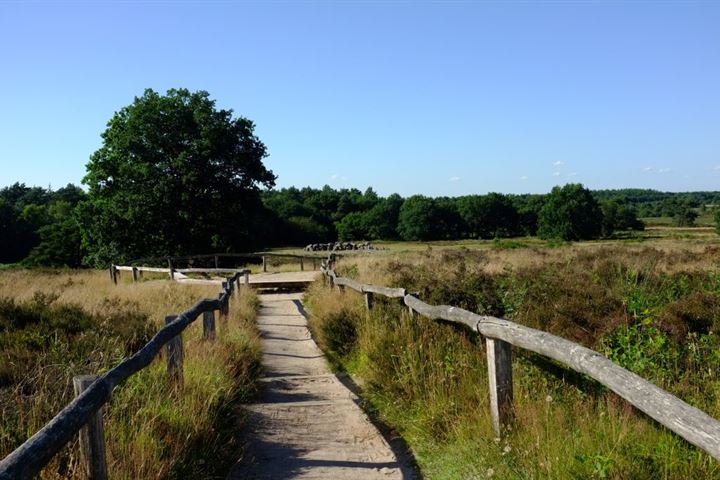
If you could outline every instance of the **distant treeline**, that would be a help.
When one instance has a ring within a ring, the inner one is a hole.
[[[672,217],[678,226],[692,226],[697,216],[697,210],[720,203],[720,192],[699,192],[677,193],[638,189],[604,190],[590,191],[591,200],[582,194],[586,189],[568,186],[548,194],[505,195],[500,193],[434,198],[417,195],[405,198],[395,193],[387,197],[380,197],[370,188],[362,192],[356,189],[335,189],[327,186],[322,189],[292,187],[267,191],[262,194],[263,202],[280,224],[276,226],[288,243],[297,244],[341,240],[428,240],[507,237],[527,235],[549,237],[559,236],[569,240],[607,236],[621,230],[638,230],[643,228],[641,217]],[[573,218],[562,219],[552,214],[568,210],[577,202],[585,202]],[[574,232],[571,224],[582,220],[592,224]],[[560,233],[552,226],[553,222],[567,222]]]
[[[12,263],[24,260],[25,264],[53,266],[81,266],[84,252],[81,246],[80,229],[76,209],[79,203],[86,199],[86,193],[80,188],[71,184],[56,190],[39,187],[29,187],[19,182],[0,190],[0,263]]]
[[[247,216],[257,223],[246,230],[256,234],[247,247],[294,245],[339,240],[425,240],[489,238],[533,235],[571,240],[612,236],[616,231],[639,230],[644,227],[638,217],[669,216],[680,225],[691,225],[700,209],[720,203],[720,192],[671,193],[637,189],[589,191],[576,184],[570,184],[546,194],[508,195],[496,193],[455,197],[429,197],[417,195],[405,198],[397,194],[381,197],[370,188],[362,192],[356,189],[310,188],[288,188],[267,190],[260,193],[261,202],[253,206],[257,211]],[[62,266],[98,265],[87,257],[87,250],[83,244],[83,228],[98,220],[87,213],[87,194],[79,187],[71,184],[56,190],[16,184],[0,189],[0,263],[24,262],[29,265]],[[149,238],[157,237],[158,231],[136,232]],[[208,245],[197,245],[204,251]]]

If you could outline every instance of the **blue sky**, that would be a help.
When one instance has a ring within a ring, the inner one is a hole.
[[[720,2],[240,2],[0,2],[0,186],[20,181],[28,184],[57,187],[82,180],[89,155],[100,146],[100,135],[111,115],[149,87],[161,92],[174,87],[207,90],[220,106],[252,119],[270,154],[265,163],[278,175],[278,186],[374,187],[380,193],[455,195],[493,191],[512,193],[548,191],[553,185],[579,181],[592,188],[640,187],[674,191],[720,190]]]

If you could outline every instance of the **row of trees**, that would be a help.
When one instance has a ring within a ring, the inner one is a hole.
[[[613,200],[599,203],[590,191],[578,184],[569,184],[546,195],[532,195],[512,196],[495,193],[457,197],[433,198],[417,195],[404,199],[396,194],[380,199],[371,188],[362,193],[357,190],[334,190],[328,187],[321,190],[291,188],[267,192],[264,196],[265,205],[280,218],[286,220],[284,237],[308,241],[345,240],[428,240],[509,237],[524,235],[538,235],[543,238],[558,238],[576,240],[609,236],[618,230],[636,230],[644,228],[632,207]]]
[[[255,135],[253,122],[243,117],[234,117],[231,110],[217,109],[207,93],[182,90],[169,90],[165,96],[149,90],[113,116],[102,135],[102,147],[91,156],[84,181],[88,193],[73,184],[56,191],[17,184],[0,190],[0,264],[23,260],[31,264],[100,266],[142,257],[159,257],[218,251],[244,251],[278,244],[293,245],[315,242],[388,239],[421,240],[506,237],[524,235],[576,240],[610,236],[614,231],[643,228],[636,215],[637,199],[649,196],[652,202],[668,201],[645,191],[605,191],[592,193],[577,183],[555,188],[548,195],[472,195],[454,198],[433,198],[417,195],[405,199],[396,194],[381,198],[373,190],[292,188],[274,190],[275,175],[263,165],[267,148]]]
[[[57,190],[47,189],[39,187],[28,187],[23,184],[17,183],[0,190],[0,263],[11,263],[23,260],[30,265],[80,265],[83,257],[79,224],[75,215],[75,208],[88,197],[83,190],[71,184]]]
[[[525,235],[576,240],[609,236],[618,230],[636,230],[644,228],[632,208],[614,201],[598,202],[590,191],[577,184],[557,187],[547,195],[508,196],[497,193],[449,198],[432,198],[419,195],[403,198],[397,194],[380,198],[370,187],[363,193],[355,189],[297,189],[267,190],[248,208],[247,203],[227,206],[221,201],[208,208],[174,195],[171,205],[156,198],[147,198],[127,187],[111,195],[104,186],[102,196],[92,190],[88,194],[73,184],[57,190],[29,187],[17,183],[0,191],[0,263],[24,262],[31,265],[60,266],[101,265],[130,258],[200,252],[241,250],[278,244],[293,245],[340,240],[428,240],[509,237]],[[238,212],[245,222],[233,222],[221,212]],[[169,191],[173,187],[157,185],[149,190]],[[192,211],[202,217],[199,221],[191,216]],[[163,184],[167,177],[161,176],[156,181]],[[138,183],[137,179],[122,182]]]

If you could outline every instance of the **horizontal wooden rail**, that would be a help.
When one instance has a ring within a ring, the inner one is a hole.
[[[110,398],[113,389],[132,375],[147,367],[166,344],[174,339],[202,314],[217,310],[226,311],[231,296],[241,274],[237,273],[228,279],[218,299],[209,299],[201,300],[192,307],[179,315],[156,333],[150,341],[137,352],[101,376],[56,415],[53,419],[0,462],[0,480],[29,479],[36,475],[53,457],[88,421]]]
[[[468,326],[489,339],[499,341],[546,356],[594,379],[664,426],[694,445],[704,450],[716,459],[720,460],[720,422],[707,414],[641,377],[614,363],[600,353],[563,338],[500,318],[479,315],[463,309],[446,305],[436,306],[430,305],[412,295],[405,295],[402,300],[412,311],[434,320],[443,320]],[[382,287],[367,286],[356,281],[337,276],[334,271],[324,268],[323,273],[332,280],[331,284],[342,285],[362,293],[370,292],[385,295]],[[496,365],[492,365],[491,372],[495,372]],[[490,352],[489,359],[497,353]],[[500,413],[493,411],[494,416]]]
[[[232,268],[184,268],[178,269],[171,267],[166,268],[156,267],[134,266],[126,266],[110,265],[110,275],[113,283],[117,284],[120,271],[126,271],[132,272],[132,278],[133,282],[138,281],[138,275],[144,272],[164,273],[169,274],[171,280],[175,280],[175,273],[185,274],[188,273],[234,273],[240,275],[249,274],[250,270],[246,269]],[[173,262],[169,262],[171,266]]]
[[[133,271],[133,270],[145,272],[166,273],[170,273],[170,268],[149,267],[139,266],[141,267],[123,266],[114,266],[115,269],[119,271]]]
[[[174,270],[179,273],[229,273],[231,272],[243,274],[247,271],[249,274],[249,270],[244,269],[232,268],[179,268]]]
[[[327,257],[327,252],[317,252],[317,255],[310,251],[306,254],[296,254],[267,251],[261,251],[257,252],[237,253],[219,253],[203,254],[183,256],[161,257],[152,257],[133,259],[126,261],[131,264],[146,263],[161,263],[169,260],[174,261],[185,260],[225,258],[249,258],[265,256],[271,257],[278,257],[316,259],[320,260]],[[339,256],[342,253],[332,252]]]
[[[390,298],[404,298],[407,294],[405,289],[401,288],[391,288],[361,283],[351,279],[342,277],[337,277],[333,274],[331,275],[334,280],[334,284],[340,286],[347,286],[361,293],[371,293],[383,295]]]

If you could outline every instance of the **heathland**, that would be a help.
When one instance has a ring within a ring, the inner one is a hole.
[[[536,355],[514,350],[515,420],[509,435],[497,439],[490,424],[484,343],[475,333],[416,317],[411,320],[396,302],[378,300],[372,315],[366,315],[359,294],[329,290],[316,283],[305,296],[312,331],[336,370],[348,372],[361,386],[365,405],[374,417],[406,441],[425,479],[465,478],[720,478],[717,461],[652,421],[594,381]],[[650,228],[622,239],[579,242],[544,241],[536,238],[424,242],[380,242],[376,251],[342,256],[337,273],[371,283],[408,289],[430,303],[454,305],[482,314],[499,316],[559,335],[594,349],[713,416],[720,417],[720,338],[720,249],[714,229]],[[9,269],[0,272],[0,406],[2,414],[1,453],[6,454],[43,425],[72,398],[73,375],[104,372],[144,344],[170,314],[184,310],[201,298],[216,296],[216,287],[190,286],[146,277],[142,283],[112,285],[105,271],[57,269]],[[259,358],[258,335],[253,323],[258,299],[246,290],[213,344],[202,341],[197,324],[186,331],[186,385],[180,394],[168,384],[161,359],[117,389],[105,411],[109,467],[113,478],[205,478],[221,476],[240,455],[244,421],[236,406],[255,392]],[[70,444],[43,473],[43,478],[65,478],[77,475],[77,445]]]
[[[202,298],[217,297],[217,286],[191,286],[149,279],[139,284],[122,283],[113,287],[106,272],[69,270],[17,270],[0,271],[0,457],[4,457],[46,423],[73,398],[72,376],[86,374],[101,374],[144,345],[164,323],[165,316],[184,311]],[[236,435],[241,421],[236,405],[253,393],[259,362],[259,344],[254,322],[258,299],[252,292],[243,290],[239,304],[230,310],[227,322],[220,323],[217,338],[213,343],[201,339],[202,326],[193,325],[184,332],[185,378],[182,390],[175,390],[166,377],[164,362],[160,358],[116,389],[105,409],[105,434],[110,478],[126,479],[149,478],[207,478],[224,475],[237,456],[239,445]],[[43,471],[41,478],[78,478],[77,440],[73,440]]]
[[[574,478],[653,479],[720,478],[720,468],[714,459],[663,428],[596,382],[535,354],[514,350],[515,421],[509,434],[501,439],[494,435],[489,414],[484,342],[474,332],[409,315],[397,302],[378,300],[371,316],[366,313],[361,296],[348,289],[344,293],[314,285],[307,294],[312,330],[338,370],[346,371],[362,384],[368,407],[378,419],[398,432],[410,446],[426,479],[473,478]],[[716,418],[720,417],[720,249],[713,237],[669,238],[629,242],[590,242],[546,246],[530,242],[479,242],[475,245],[389,245],[384,254],[342,258],[337,265],[338,274],[378,285],[407,288],[431,304],[455,305],[481,314],[498,316],[559,335],[601,352],[616,363],[640,375]]]

